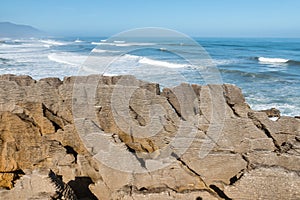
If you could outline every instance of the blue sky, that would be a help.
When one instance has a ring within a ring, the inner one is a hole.
[[[1,0],[0,13],[0,21],[8,21],[21,24],[28,24],[50,33],[60,35],[87,36],[109,36],[128,29],[144,27],[163,27],[177,30],[191,36],[216,37],[300,37],[300,1],[296,0],[251,0],[246,1],[240,0],[145,0],[88,0],[90,1],[79,0]]]

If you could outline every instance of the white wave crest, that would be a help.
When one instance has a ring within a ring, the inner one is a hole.
[[[183,64],[174,63],[165,61],[156,60],[141,56],[132,55],[128,54],[124,54],[120,59],[120,61],[124,62],[137,63],[147,65],[157,66],[161,67],[174,68],[180,68],[189,67],[189,65]]]
[[[134,55],[127,54],[125,54],[121,56],[118,60],[122,61],[123,62],[127,62],[129,61],[134,63],[138,63],[139,61],[139,60],[143,57]]]
[[[123,43],[115,44],[115,46],[151,46],[156,44],[154,43],[140,43],[135,42],[131,43]]]
[[[125,41],[121,41],[116,40],[112,42],[116,43],[125,43]]]
[[[119,57],[112,65],[116,69],[120,67],[124,70],[124,66],[131,68],[135,66],[144,65],[148,65],[161,67],[172,68],[180,68],[189,67],[190,65],[185,64],[181,64],[164,61],[156,60],[140,56],[126,54],[124,55]]]
[[[65,45],[66,43],[58,41],[52,40],[40,40],[40,42],[50,45],[60,46],[61,45]]]
[[[78,55],[74,54],[66,53],[59,53],[61,54],[56,53],[52,53],[48,55],[48,59],[55,62],[69,65],[74,66],[79,66],[86,60],[87,56]]]
[[[286,63],[290,60],[287,59],[279,58],[271,58],[263,57],[259,57],[258,60],[259,62],[268,63]]]
[[[100,41],[102,42],[91,42],[92,45],[103,45],[114,46],[121,47],[136,46],[148,46],[155,45],[155,43],[140,43],[136,42],[126,43],[123,41],[115,41],[112,43],[108,42],[104,42]]]
[[[94,48],[92,51],[94,53],[114,53],[119,51],[117,51],[108,50],[98,49]]]
[[[144,57],[143,57],[138,61],[140,62],[138,63],[151,65],[164,67],[171,68],[183,68],[187,66],[188,65],[174,63],[163,61],[155,60]]]
[[[106,43],[98,42],[91,42],[92,45],[102,45]]]

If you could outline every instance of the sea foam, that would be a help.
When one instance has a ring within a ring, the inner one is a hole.
[[[152,59],[146,57],[133,55],[127,54],[126,54],[121,57],[122,62],[123,61],[127,61],[134,62],[144,65],[149,65],[162,67],[173,68],[182,68],[187,67],[190,65],[176,63],[164,61]]]
[[[55,62],[69,65],[74,66],[79,66],[86,60],[87,56],[78,55],[69,53],[59,53],[61,54],[56,53],[52,53],[48,55],[48,59]]]
[[[105,40],[101,40],[101,42],[91,42],[92,45],[101,45],[114,46],[121,47],[138,46],[148,46],[157,45],[154,43],[147,43],[131,42],[127,43],[124,41],[118,41],[108,42]]]
[[[91,52],[96,53],[115,53],[119,51],[107,50],[94,48]]]
[[[61,45],[66,45],[67,43],[66,42],[62,42],[53,40],[40,40],[40,42],[50,45],[60,46]]]
[[[141,57],[139,61],[140,62],[138,63],[151,65],[164,67],[171,68],[183,68],[188,66],[184,64],[173,63],[164,61],[156,60],[144,57]]]
[[[263,57],[259,57],[258,60],[259,62],[268,63],[286,63],[290,60],[287,59],[279,58],[271,58]]]

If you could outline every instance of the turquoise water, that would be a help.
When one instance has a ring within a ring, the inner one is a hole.
[[[205,80],[196,72],[197,68],[186,61],[179,55],[187,55],[191,59],[202,59],[206,66],[207,58],[219,70],[223,83],[229,83],[237,85],[242,89],[247,101],[253,109],[259,110],[274,107],[280,109],[283,115],[300,115],[300,39],[236,38],[194,38],[209,54],[199,56],[198,46],[173,39],[163,39],[159,41],[148,39],[141,39],[137,41],[104,41],[105,38],[75,38],[17,39],[0,38],[0,74],[12,73],[17,74],[26,74],[38,79],[51,76],[63,78],[65,76],[77,75],[80,66],[84,65],[88,56],[109,57],[117,56],[119,52],[127,52],[113,65],[113,69],[105,71],[108,75],[131,73],[130,68],[139,69],[144,66],[153,66],[154,70],[139,72],[142,79],[148,80],[153,77],[153,81],[159,82],[163,85],[173,80],[166,77],[166,69],[174,69],[183,76],[186,82],[206,84]],[[96,46],[96,50],[91,53]]]

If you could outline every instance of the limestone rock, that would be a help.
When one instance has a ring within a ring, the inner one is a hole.
[[[266,113],[268,117],[280,117],[280,111],[279,110],[275,108],[270,108],[272,109],[262,110],[259,112],[265,112]]]
[[[242,93],[240,88],[234,86],[232,85],[226,84],[222,87],[224,87],[224,95],[226,99],[227,103],[232,109],[234,113],[238,116],[242,117],[246,117],[248,112],[250,111],[250,107],[249,106],[245,101],[245,99]]]
[[[43,199],[47,200],[52,198],[51,197],[55,195],[55,188],[48,177],[48,171],[46,170],[41,170],[37,171],[35,170],[25,175],[16,183],[15,187],[11,190],[4,191],[0,191],[0,199],[17,199],[21,200],[34,199]]]
[[[291,171],[287,171],[281,168],[271,167],[273,168],[260,168],[256,169],[244,174],[238,182],[234,185],[225,187],[225,194],[233,199],[298,199],[300,195],[299,186],[300,188],[300,179],[299,175],[295,172]]]
[[[143,82],[131,76],[104,77],[97,75],[74,77],[66,77],[62,81],[56,78],[48,78],[37,81],[28,76],[0,75],[0,187],[4,188],[0,193],[0,199],[49,199],[55,190],[43,171],[53,170],[74,192],[78,199],[228,199],[295,199],[299,197],[300,145],[300,119],[281,116],[275,122],[269,119],[270,113],[253,111],[246,102],[240,89],[232,85],[196,85],[182,84],[174,88],[160,88],[158,84]],[[273,110],[272,117],[278,112]]]

